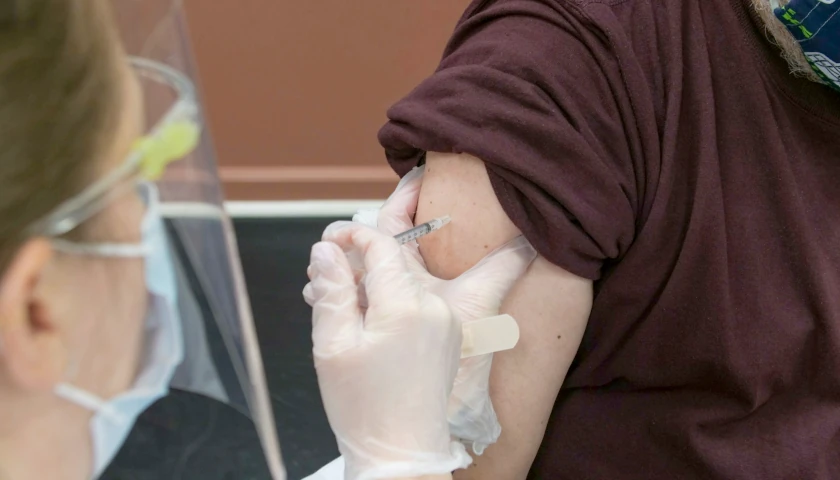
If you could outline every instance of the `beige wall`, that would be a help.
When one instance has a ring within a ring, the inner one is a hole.
[[[385,118],[386,108],[434,70],[447,39],[468,0],[315,0],[291,1],[263,0],[186,0],[187,15],[210,123],[219,157],[220,171],[228,199],[247,200],[362,198],[384,198],[392,190],[397,179],[386,165],[375,135]]]

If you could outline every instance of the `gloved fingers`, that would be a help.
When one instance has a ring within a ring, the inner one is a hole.
[[[392,236],[406,231],[414,226],[413,220],[416,212],[425,166],[420,166],[413,169],[401,179],[395,190],[379,210],[377,221],[377,229]]]
[[[411,242],[401,247],[409,271],[424,285],[428,285],[437,280],[428,273],[416,242]],[[367,269],[364,264],[363,257],[364,253],[352,246],[352,243],[345,240],[339,243],[341,247],[345,252],[357,283],[359,283],[365,275]],[[336,221],[327,226],[322,235],[322,241],[335,241],[339,236],[338,232],[348,228],[356,228],[362,225],[358,222]],[[389,237],[392,236],[375,227],[370,227]],[[344,232],[340,236],[345,239],[350,233]],[[405,176],[410,177],[414,171]],[[421,179],[415,174],[414,178]]]
[[[470,269],[458,277],[437,287],[434,291],[448,301],[462,316],[463,322],[497,314],[498,309],[512,287],[536,257],[536,252],[523,236],[519,236],[492,252]]]
[[[316,356],[329,357],[354,346],[358,343],[362,329],[362,316],[359,304],[358,287],[346,256],[337,245],[329,242],[319,242],[312,247],[311,256],[311,272],[313,280],[304,288],[304,297],[313,309],[313,352]]]
[[[409,270],[420,282],[422,284],[426,285],[435,281],[440,280],[429,273],[422,256],[420,253],[417,241],[411,241],[401,246],[404,257]]]
[[[314,306],[315,300],[314,294],[311,281],[304,286],[302,293],[305,301],[310,307]]]
[[[413,305],[419,304],[421,292],[419,286],[410,273],[400,246],[392,237],[377,230],[358,224],[351,224],[346,227],[333,230],[324,236],[346,251],[360,251],[365,271],[365,289],[368,309],[395,308],[407,310]],[[366,328],[372,326],[368,321]]]
[[[536,257],[536,252],[526,238],[520,235],[495,250],[486,256],[463,275],[480,276],[492,275],[502,278],[511,283],[518,279]]]
[[[488,446],[497,442],[502,430],[489,395],[485,392],[481,397],[470,398],[470,403],[461,402],[453,395],[450,401],[450,410],[448,414],[448,419],[451,435],[472,449],[475,454],[481,455]]]
[[[352,222],[356,223],[360,223],[373,228],[377,228],[378,218],[380,208],[361,208],[354,214],[352,218]]]
[[[491,370],[493,355],[489,354],[460,360],[459,370],[455,379],[453,389],[448,402],[448,412],[447,416],[451,434],[466,444],[471,445],[473,451],[480,456],[487,446],[496,442],[501,432],[501,428],[489,394],[489,379]]]
[[[347,258],[357,284],[359,283],[364,274],[365,269],[362,258],[362,253],[355,249],[348,249],[350,250],[345,249],[344,251]],[[331,241],[331,239],[335,238],[335,232],[342,229],[358,225],[358,223],[349,221],[342,220],[340,221],[335,221],[326,227],[322,234],[322,241]],[[344,245],[340,247],[344,250]]]
[[[359,209],[352,219],[353,222],[361,223],[392,235],[402,232],[412,227],[421,185],[424,166],[416,167],[402,178],[393,192],[380,208],[369,208]]]
[[[336,221],[328,225],[322,233],[321,240],[324,241],[330,241],[334,236],[336,231],[356,225],[357,223],[351,221],[342,220]]]

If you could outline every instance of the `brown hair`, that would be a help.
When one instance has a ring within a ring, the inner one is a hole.
[[[5,0],[13,5],[0,12],[0,269],[5,269],[10,257],[25,239],[27,228],[90,183],[115,130],[120,108],[119,54],[118,37],[113,27],[107,0]]]

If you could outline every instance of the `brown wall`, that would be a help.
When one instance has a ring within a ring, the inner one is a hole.
[[[363,198],[385,198],[397,181],[385,162],[375,134],[384,121],[386,108],[432,72],[457,20],[468,0],[314,0],[292,1],[260,0],[186,0],[187,15],[211,128],[219,157],[220,173],[229,199],[248,200]]]

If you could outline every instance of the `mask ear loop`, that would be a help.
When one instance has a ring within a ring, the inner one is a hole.
[[[116,424],[123,425],[127,420],[111,407],[106,400],[98,396],[83,389],[77,387],[72,384],[78,373],[80,364],[80,359],[78,355],[73,355],[67,368],[64,374],[64,379],[58,383],[53,387],[53,393],[58,397],[94,413],[100,413]],[[87,350],[90,341],[85,341],[82,350]]]
[[[112,408],[106,401],[97,396],[68,384],[61,383],[55,386],[54,392],[58,397],[92,412],[100,413],[119,425],[125,425],[126,419]]]

